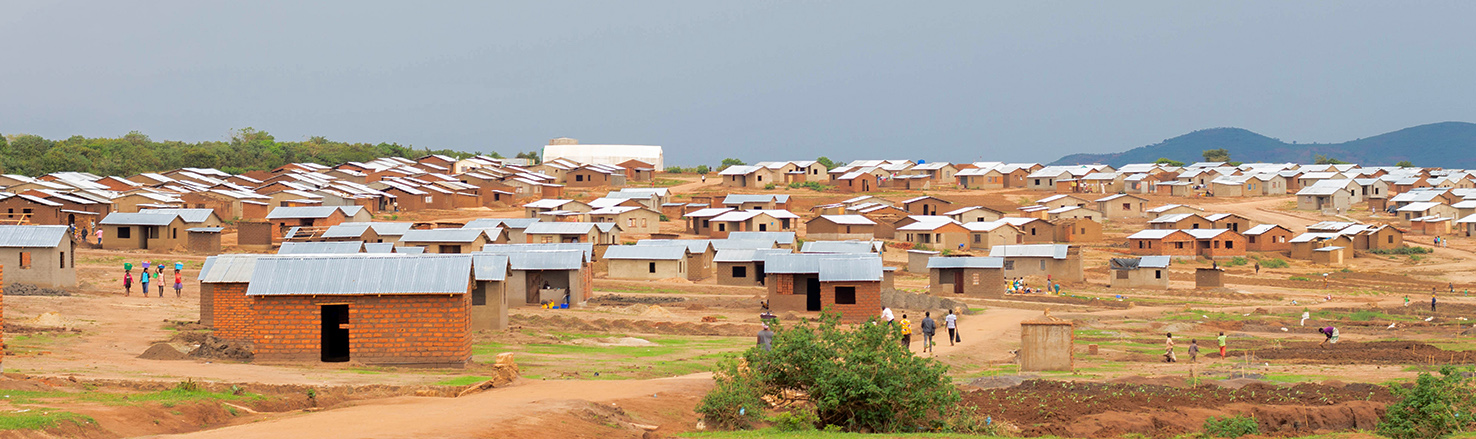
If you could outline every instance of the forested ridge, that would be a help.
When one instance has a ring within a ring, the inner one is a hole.
[[[300,142],[278,142],[268,132],[245,128],[234,131],[230,140],[194,142],[156,141],[136,131],[117,138],[90,138],[75,136],[62,140],[51,140],[33,135],[0,136],[0,173],[35,176],[64,171],[88,172],[98,175],[132,176],[139,173],[166,171],[183,167],[210,167],[233,173],[275,168],[288,163],[309,162],[332,166],[349,161],[368,161],[383,157],[403,157],[412,159],[429,154],[440,154],[464,159],[476,154],[461,151],[420,149],[393,143],[345,143],[316,136]]]

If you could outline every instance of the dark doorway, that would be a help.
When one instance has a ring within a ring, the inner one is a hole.
[[[964,270],[953,270],[954,291],[952,291],[956,294],[964,294]]]
[[[349,305],[321,305],[322,324],[321,357],[321,362],[346,362],[350,360],[349,337]]]
[[[763,261],[755,261],[755,278],[757,282],[761,285],[765,285],[766,280],[766,276]]]
[[[805,288],[807,301],[806,306],[807,311],[821,311],[822,309],[820,282],[817,277],[806,278]]]

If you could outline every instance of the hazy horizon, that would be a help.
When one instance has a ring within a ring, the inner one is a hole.
[[[860,159],[990,160],[1048,162],[1067,154],[1118,152],[1206,128],[1238,127],[1292,143],[1337,143],[1428,123],[1476,120],[1476,87],[1468,78],[1476,59],[1467,46],[1476,33],[1466,22],[1476,8],[1469,2],[1390,4],[1377,2],[1188,4],[1173,2],[1074,3],[1070,2],[897,4],[886,2],[609,3],[605,2],[418,4],[351,2],[216,4],[177,1],[140,4],[11,3],[0,6],[0,48],[9,55],[0,75],[0,132],[61,139],[74,135],[115,138],[135,129],[157,140],[226,140],[234,129],[253,127],[287,141],[319,136],[350,142],[393,142],[422,148],[513,153],[539,149],[552,137],[574,137],[583,143],[662,144],[670,165],[715,164],[727,156],[745,160]]]

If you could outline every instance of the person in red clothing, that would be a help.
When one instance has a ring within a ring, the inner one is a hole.
[[[182,286],[183,288],[182,279],[182,274],[180,270],[175,270],[174,275],[174,287],[176,294],[177,299],[182,296]]]

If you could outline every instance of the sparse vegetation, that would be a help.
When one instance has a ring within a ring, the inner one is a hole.
[[[1381,255],[1420,255],[1432,253],[1434,252],[1431,248],[1416,246],[1406,246],[1393,249],[1370,249],[1369,253]]]
[[[1283,259],[1277,258],[1271,258],[1269,259],[1261,259],[1259,262],[1262,268],[1272,269],[1283,268],[1289,268],[1289,263]]]
[[[1259,434],[1259,427],[1254,417],[1236,416],[1228,416],[1221,418],[1217,418],[1212,416],[1205,420],[1203,428],[1205,434],[1215,437],[1226,438],[1236,438],[1247,435]]]
[[[1470,397],[1476,390],[1468,371],[1462,371],[1450,366],[1444,366],[1440,371],[1441,377],[1436,377],[1425,371],[1419,374],[1413,387],[1390,386],[1391,390],[1399,397],[1399,401],[1389,406],[1377,429],[1379,434],[1395,439],[1416,439],[1445,437],[1458,432],[1466,432],[1476,430],[1476,398]]]

